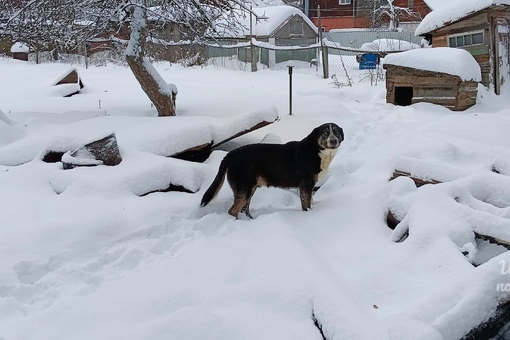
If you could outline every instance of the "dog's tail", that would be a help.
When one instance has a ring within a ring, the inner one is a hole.
[[[228,161],[228,154],[222,161],[219,167],[218,173],[210,186],[205,193],[201,201],[201,207],[205,206],[216,196],[223,184],[228,166],[229,162]]]

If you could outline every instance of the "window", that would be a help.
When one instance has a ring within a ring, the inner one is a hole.
[[[414,7],[414,0],[408,0],[408,8],[411,9]]]
[[[339,0],[339,5],[347,5],[351,3],[351,0]]]
[[[296,21],[290,23],[290,35],[293,36],[299,35],[303,35],[303,23],[298,21]]]
[[[461,35],[449,36],[449,46],[452,47],[460,47],[476,45],[483,44],[484,39],[483,36],[483,31],[479,31],[481,32],[474,32],[466,34]]]

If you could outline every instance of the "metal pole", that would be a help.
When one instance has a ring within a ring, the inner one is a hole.
[[[289,79],[289,115],[292,115],[292,83],[293,65],[288,65]]]
[[[353,4],[352,11],[353,22],[352,25],[354,29],[356,25],[355,22],[355,18],[356,4],[356,0],[353,0],[352,3]]]

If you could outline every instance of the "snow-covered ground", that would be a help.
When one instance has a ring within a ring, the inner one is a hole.
[[[294,73],[293,114],[288,116],[288,76],[286,71],[244,72],[212,67],[190,68],[166,64],[155,65],[165,80],[178,85],[177,117],[158,117],[128,68],[117,66],[78,68],[85,87],[79,95],[64,99],[50,84],[71,66],[59,64],[34,65],[0,58],[0,152],[0,340],[39,339],[322,339],[320,328],[327,339],[458,339],[493,314],[497,305],[510,299],[510,252],[474,238],[474,231],[510,241],[510,99],[479,89],[478,104],[462,113],[426,103],[401,108],[385,103],[384,81],[375,87],[366,82],[340,88],[312,74]],[[216,150],[205,163],[192,163],[165,157],[178,149],[220,138],[248,124],[253,117],[272,119],[278,111],[281,120],[242,138],[237,144],[259,141],[268,134],[283,141],[299,140],[323,122],[335,122],[343,128],[346,138],[332,163],[327,180],[314,197],[313,210],[302,212],[297,191],[272,188],[257,189],[250,208],[255,220],[231,218],[226,212],[234,197],[227,184],[206,208],[199,208],[200,198],[211,182],[226,151]],[[100,166],[63,170],[61,164],[41,161],[47,151],[69,151],[111,132],[116,133],[123,161],[116,167]],[[402,177],[390,182],[394,168],[444,182],[416,189],[411,179]],[[183,184],[198,191],[194,194],[175,192],[143,194],[168,187],[169,183]],[[389,229],[385,221],[388,209],[401,221],[395,230]]]

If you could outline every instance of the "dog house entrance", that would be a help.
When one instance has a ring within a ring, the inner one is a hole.
[[[395,87],[395,105],[403,106],[407,106],[412,104],[413,92],[413,87]]]

